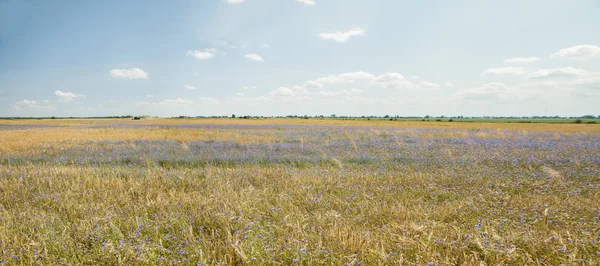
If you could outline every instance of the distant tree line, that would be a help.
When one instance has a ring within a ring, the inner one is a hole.
[[[364,116],[339,116],[335,114],[327,115],[316,115],[312,116],[306,115],[267,116],[258,116],[248,115],[238,116],[234,114],[229,116],[225,115],[219,116],[176,116],[170,118],[179,119],[212,119],[216,118],[245,119],[257,119],[278,118],[301,119],[350,119],[354,120],[365,119],[369,120],[373,119],[400,120],[442,121],[444,118],[451,122],[457,119],[468,120],[488,120],[486,119],[495,120],[509,119],[518,120],[531,119],[535,120],[552,119],[556,120],[565,119],[578,119],[579,123],[583,121],[580,119],[593,120],[600,119],[600,116],[590,115],[564,117],[558,116],[449,116],[447,117],[443,115],[437,116],[426,115],[424,116],[412,116],[388,115],[378,116],[374,115]],[[83,119],[129,119],[138,120],[151,117],[152,116],[143,116],[124,115],[120,116],[104,116],[82,117],[57,117],[53,116],[49,117],[0,117],[0,119],[72,119],[76,118]]]

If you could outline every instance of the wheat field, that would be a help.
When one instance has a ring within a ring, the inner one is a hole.
[[[162,119],[146,120],[59,119],[55,120],[0,121],[0,261],[8,265],[411,265],[598,265],[600,258],[600,126],[567,124],[509,124],[277,119]]]

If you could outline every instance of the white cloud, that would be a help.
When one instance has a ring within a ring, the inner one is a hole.
[[[199,100],[197,101],[200,101],[200,103],[204,103],[205,104],[209,103],[213,104],[217,104],[220,102],[216,99],[211,97],[201,97],[197,99]]]
[[[257,89],[257,86],[243,86],[242,89],[247,90],[252,90]]]
[[[147,102],[138,102],[134,103],[135,108],[136,107],[139,107],[147,105],[155,105],[155,103]]]
[[[191,105],[195,103],[192,101],[181,98],[177,98],[175,99],[166,99],[162,101],[158,102],[145,102],[147,101],[138,102],[134,103],[134,106],[138,107],[147,106],[152,106],[156,107],[174,105],[178,106],[187,105]]]
[[[576,79],[575,79],[571,82],[572,84],[571,86],[575,89],[585,94],[593,91],[593,95],[598,96],[600,97],[600,73],[596,72],[597,73],[591,73],[587,76]]]
[[[504,60],[504,63],[529,63],[533,62],[538,61],[541,59],[537,57],[527,57],[525,58],[509,58]]]
[[[270,93],[270,95],[287,97],[292,96],[299,96],[308,94],[307,90],[306,89],[301,87],[302,86],[295,86],[291,88],[285,87],[281,87],[277,89]]]
[[[500,97],[507,92],[508,88],[506,84],[499,82],[495,82],[491,83],[485,84],[475,88],[467,89],[456,92],[456,96],[460,99],[473,100],[491,100],[496,99]]]
[[[356,89],[349,89],[351,90],[343,89],[345,90],[331,91],[319,91],[314,94],[316,95],[325,97],[342,96],[354,96],[354,95],[362,93],[362,90]]]
[[[355,28],[344,32],[340,32],[340,31],[333,33],[323,33],[319,34],[319,37],[323,40],[332,40],[341,43],[345,42],[354,36],[360,36],[365,35],[366,31],[365,29],[361,28]]]
[[[251,60],[256,61],[263,61],[263,58],[260,56],[256,54],[246,54],[244,57]]]
[[[316,4],[314,0],[298,0],[296,1],[307,5],[314,5]]]
[[[59,90],[58,90],[54,92],[56,96],[57,96],[61,99],[58,101],[65,102],[69,102],[79,97],[85,97],[85,96],[81,94],[77,94],[70,92],[63,92]]]
[[[520,75],[524,75],[526,72],[524,68],[522,67],[504,67],[502,68],[491,68],[484,71],[481,75],[482,76],[503,75],[513,75],[515,76]]]
[[[359,83],[365,86],[375,86],[388,89],[436,89],[440,88],[440,84],[424,81],[415,84],[405,78],[402,74],[393,72],[380,75],[376,75],[366,72],[358,71],[360,72],[351,72],[335,75],[331,75],[307,81],[302,86],[294,86],[304,89],[323,89],[328,86],[355,84]]]
[[[333,96],[337,95],[337,93],[332,91],[320,91],[316,93],[317,95],[327,97]]]
[[[30,100],[24,99],[24,100],[17,102],[13,105],[14,109],[19,110],[23,108],[29,108],[39,110],[55,110],[57,109],[53,106],[49,105],[42,105],[36,101],[34,100]]]
[[[415,85],[413,83],[409,81],[402,75],[398,73],[386,73],[386,74],[378,76],[374,78],[374,81],[380,84],[385,88],[403,89],[407,88],[411,88]]]
[[[160,102],[159,104],[179,104],[188,105],[193,104],[193,102],[185,99],[179,98],[178,98],[171,100],[172,99],[168,99]]]
[[[189,90],[196,90],[196,87],[189,85],[185,85],[185,88]]]
[[[326,76],[304,82],[303,84],[289,87],[280,87],[266,94],[265,97],[277,97],[281,100],[298,103],[307,100],[329,99],[338,102],[349,101],[354,102],[358,99],[363,99],[366,97],[356,95],[363,93],[363,89],[357,89],[356,87],[368,89],[369,92],[368,101],[382,102],[391,102],[390,95],[396,94],[398,90],[408,89],[414,92],[425,90],[435,90],[441,87],[438,83],[423,81],[415,84],[407,80],[402,74],[396,73],[387,73],[380,75],[375,75],[370,73],[359,71]],[[406,91],[403,96],[407,96]]]
[[[417,84],[416,85],[417,88],[433,90],[441,88],[440,87],[440,85],[436,83],[428,82],[424,81]]]
[[[204,60],[209,59],[213,57],[216,51],[215,49],[207,49],[203,50],[188,50],[186,54],[195,58],[199,60]]]
[[[491,82],[493,83],[484,84],[480,86],[473,88],[457,91],[453,98],[456,100],[464,100],[476,102],[505,103],[513,103],[525,101],[529,102],[539,100],[543,98],[545,94],[537,87],[531,87],[526,84],[521,84],[518,86],[509,86],[501,82]]]
[[[137,68],[131,68],[129,69],[114,69],[110,71],[111,76],[115,78],[128,79],[147,79],[150,75],[141,69]]]
[[[144,96],[146,96],[146,98],[153,98],[156,96],[149,94]]]
[[[267,113],[277,110],[293,113],[298,112],[307,112],[311,113],[320,112],[350,113],[355,114],[377,114],[378,110],[412,110],[416,107],[423,106],[423,91],[439,89],[442,85],[424,80],[414,83],[406,79],[404,75],[392,72],[388,73],[376,74],[360,71],[322,76],[301,82],[294,85],[277,87],[258,97],[249,97],[246,92],[243,96],[237,94],[229,99],[224,103],[233,106],[253,105],[259,110],[263,110]],[[428,97],[429,102],[425,103],[431,105],[432,102],[439,101],[436,96]]]
[[[268,48],[271,46],[268,44],[262,44],[261,43],[260,48]]]
[[[531,79],[541,79],[562,78],[574,78],[588,75],[588,73],[584,70],[571,67],[564,67],[566,68],[545,69],[541,69],[527,76]]]
[[[305,82],[306,86],[309,86],[322,88],[326,84],[356,83],[356,81],[367,80],[374,80],[376,77],[372,74],[365,72],[360,71],[358,72],[352,72],[344,73],[337,75],[332,75]]]
[[[451,87],[449,88],[453,87],[453,84],[451,82],[446,82],[444,83],[446,87]]]
[[[24,99],[25,100],[15,103],[17,105],[33,105],[38,104],[37,101]]]
[[[219,46],[227,48],[236,49],[238,48],[238,46],[234,44],[230,44],[228,41],[222,40],[219,42]]]
[[[597,55],[600,54],[600,46],[592,45],[578,45],[566,48],[560,50],[556,53],[550,57],[557,58],[563,58],[583,60],[588,59]]]
[[[236,4],[245,2],[247,0],[225,0],[227,3],[232,4]]]

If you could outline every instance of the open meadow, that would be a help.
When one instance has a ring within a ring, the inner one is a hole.
[[[276,119],[223,119],[85,120],[54,119],[0,121],[0,263],[10,265],[303,265],[468,265],[484,263],[488,265],[599,265],[600,258],[600,124],[528,124]]]

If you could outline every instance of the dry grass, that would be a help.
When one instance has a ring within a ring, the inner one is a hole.
[[[61,119],[53,120],[49,119],[39,120],[0,120],[0,124],[23,125],[31,124],[60,125],[64,127],[76,127],[82,125],[99,125],[114,126],[115,124],[128,125],[187,125],[192,124],[205,125],[209,124],[258,125],[278,125],[276,124],[288,125],[292,124],[299,125],[322,125],[345,126],[389,127],[400,128],[441,128],[464,129],[487,129],[510,130],[537,131],[549,131],[579,133],[600,133],[600,124],[555,124],[533,123],[483,123],[475,122],[471,123],[455,122],[432,122],[410,121],[366,120],[320,119],[293,119],[279,118],[257,119],[170,119],[156,118],[136,121],[128,119]]]
[[[524,163],[513,169],[481,163],[465,170],[451,165],[442,167],[404,168],[392,165],[351,163],[338,156],[333,164],[298,167],[287,165],[248,165],[189,167],[162,167],[150,163],[145,166],[117,165],[66,165],[51,162],[14,164],[3,161],[0,167],[0,259],[7,264],[37,264],[172,265],[176,264],[243,265],[313,265],[318,264],[347,265],[474,265],[556,265],[560,264],[597,265],[600,260],[600,176],[596,174],[574,178],[564,169],[544,165],[534,166]],[[251,145],[259,142],[271,145],[292,141],[300,150],[311,145],[325,146],[321,139],[306,133],[300,133],[291,141],[277,127],[260,129],[170,128],[60,128],[0,130],[0,155],[39,154],[44,149],[77,149],[101,140],[177,140],[183,145],[199,140],[228,141]],[[454,131],[428,131],[419,136],[416,144],[454,138],[459,139],[510,141],[511,134],[496,130],[469,131],[474,126],[536,131],[540,125],[503,124],[479,125],[453,123]],[[384,128],[375,128],[371,131],[348,131],[323,137],[330,141],[348,141],[348,150],[366,152],[363,141],[387,138],[401,150],[414,145],[407,132]],[[597,125],[547,125],[547,130],[557,132],[549,135],[521,132],[518,136],[540,139],[540,143],[565,139],[577,130],[596,133]],[[436,123],[327,121],[310,123],[397,127],[440,126]],[[459,162],[461,149],[440,145],[440,155],[451,162]],[[151,124],[202,123],[209,120],[155,120],[142,122]],[[290,120],[235,121],[241,123],[282,124]],[[598,152],[577,146],[580,157],[595,156]],[[106,121],[74,120],[72,124],[90,123],[112,125]],[[525,177],[519,172],[535,172],[539,177]],[[212,120],[213,123],[231,123],[231,120]],[[285,128],[288,133],[297,133],[294,128]],[[551,156],[544,153],[532,153],[537,156]]]

